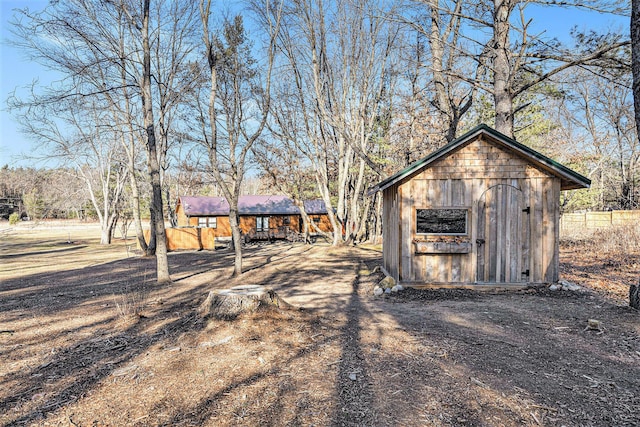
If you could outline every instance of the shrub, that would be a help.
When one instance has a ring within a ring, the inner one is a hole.
[[[14,225],[18,223],[20,221],[20,217],[19,213],[13,212],[9,217],[9,221],[10,225]]]

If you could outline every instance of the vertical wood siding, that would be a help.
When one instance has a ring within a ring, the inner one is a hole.
[[[185,214],[183,206],[179,203],[176,210],[177,222],[178,226],[180,227],[184,227],[189,225],[190,223],[189,219]]]
[[[523,274],[521,253],[523,245],[521,231],[524,225],[522,221],[524,202],[521,189],[511,184],[502,183],[488,188],[482,193],[478,202],[477,225],[477,273],[476,278],[478,282],[490,282],[511,283],[526,282],[528,278]]]
[[[383,192],[383,216],[382,220],[383,226],[383,265],[386,270],[396,281],[399,280],[399,255],[401,231],[399,225],[399,207],[398,203],[399,199],[398,186],[394,185]]]
[[[211,228],[167,228],[166,233],[167,251],[184,250],[215,250],[215,244],[216,230]],[[146,229],[143,233],[146,241],[148,242],[150,237],[150,230]]]

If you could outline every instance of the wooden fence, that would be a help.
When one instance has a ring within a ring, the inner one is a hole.
[[[167,248],[169,251],[180,250],[215,250],[215,228],[166,228],[167,240]],[[144,235],[147,242],[149,241],[150,234],[150,230],[144,230]]]
[[[605,228],[613,226],[636,225],[640,222],[640,210],[620,210],[616,211],[575,213],[562,214],[560,222],[561,224],[561,229],[565,230],[586,229],[596,229]]]

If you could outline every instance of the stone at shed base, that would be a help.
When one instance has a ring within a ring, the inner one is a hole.
[[[553,291],[557,291],[562,289],[562,286],[561,286],[557,284],[551,284],[553,285],[549,286],[549,290]]]
[[[379,296],[383,294],[384,292],[384,291],[381,287],[377,286],[374,289],[374,296]]]
[[[271,289],[256,285],[249,286],[239,286],[228,289],[210,291],[206,299],[198,309],[199,315],[204,318],[209,317],[228,320],[233,319],[243,313],[255,312],[259,310],[268,309],[289,309],[292,307],[279,297],[276,292]]]
[[[396,285],[395,281],[392,277],[388,276],[385,277],[385,278],[380,281],[378,285],[383,288],[391,288]]]
[[[582,289],[581,287],[573,283],[566,281],[562,280],[564,281],[560,281],[559,283],[562,287],[563,290],[574,291],[578,291]]]

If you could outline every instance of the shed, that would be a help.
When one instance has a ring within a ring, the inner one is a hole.
[[[559,273],[559,207],[560,191],[590,187],[589,179],[485,125],[481,125],[376,185],[370,192],[383,191],[383,265],[387,273],[399,283],[412,286],[462,287],[483,285],[516,286],[557,282]]]

